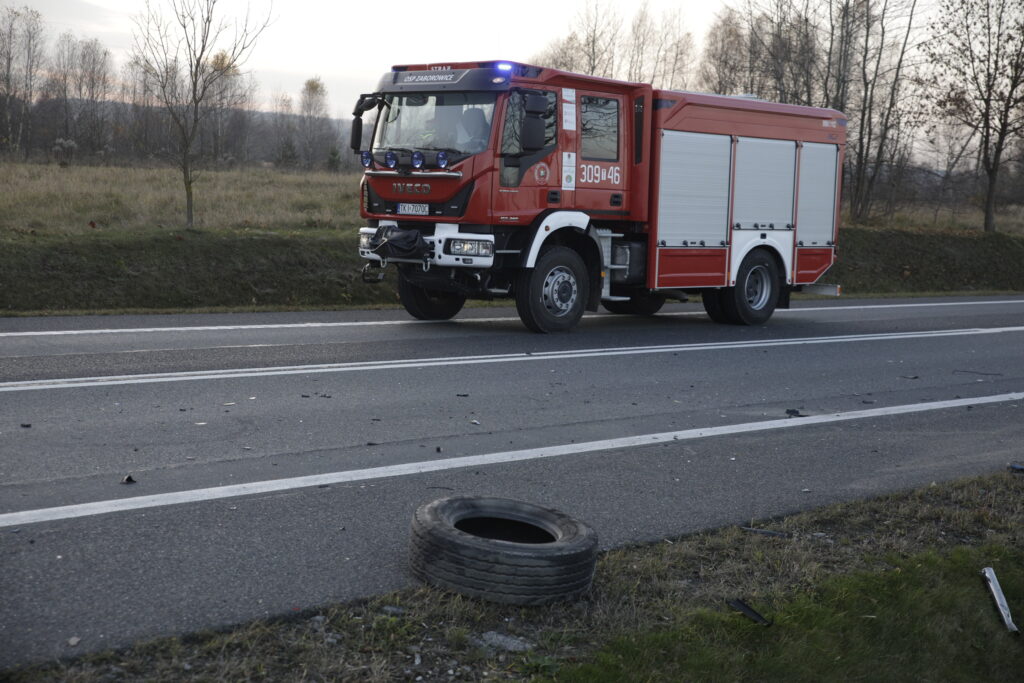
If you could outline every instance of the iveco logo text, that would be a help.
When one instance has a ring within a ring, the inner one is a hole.
[[[430,184],[424,183],[393,183],[392,185],[395,192],[399,193],[416,194],[429,194],[431,190]]]

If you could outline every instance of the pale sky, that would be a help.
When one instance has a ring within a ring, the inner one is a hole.
[[[319,75],[328,89],[332,116],[348,119],[358,93],[371,91],[393,64],[488,60],[527,61],[555,38],[565,35],[575,16],[587,5],[586,0],[510,0],[504,3],[466,0],[333,0],[276,0],[219,0],[218,13],[228,20],[244,16],[247,4],[253,16],[271,16],[272,22],[259,40],[245,67],[258,80],[261,108],[268,108],[271,95],[290,92],[296,100],[304,80]],[[39,10],[47,24],[51,43],[61,32],[70,31],[80,38],[98,38],[112,53],[119,70],[132,46],[133,18],[143,10],[145,0],[27,0],[28,6]],[[690,1],[648,0],[649,11],[656,17],[664,10],[680,9],[685,24],[698,45],[715,14],[725,5],[724,0]],[[604,5],[613,8],[625,27],[639,3],[622,0],[604,0]],[[0,4],[19,6],[26,0],[0,0]],[[166,0],[153,0],[157,6],[168,6]]]

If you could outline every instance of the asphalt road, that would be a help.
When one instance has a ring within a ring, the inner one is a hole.
[[[306,609],[408,586],[405,558],[409,520],[417,505],[452,493],[504,495],[559,508],[594,525],[604,547],[647,541],[997,469],[1024,456],[1024,296],[994,298],[804,302],[759,329],[714,325],[695,304],[673,305],[656,317],[588,316],[572,334],[544,336],[526,332],[510,309],[468,309],[453,323],[414,323],[401,311],[0,319],[0,668]]]

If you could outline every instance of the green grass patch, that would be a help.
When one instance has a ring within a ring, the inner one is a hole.
[[[334,605],[288,618],[253,621],[222,632],[203,632],[1,673],[0,679],[16,681],[203,680],[416,680],[431,681],[508,679],[601,680],[1019,680],[1021,641],[1006,632],[979,572],[983,566],[994,566],[1019,623],[1024,617],[1024,476],[1002,473],[826,507],[752,524],[787,536],[766,536],[728,527],[647,545],[611,550],[600,557],[592,590],[581,601],[538,608],[519,608],[492,604],[426,588],[412,588],[365,601]],[[523,654],[488,647],[481,636],[491,630],[514,636],[533,646]],[[741,597],[776,622],[768,629],[725,607],[725,599]]]
[[[979,548],[957,548],[947,553],[928,552],[892,561],[892,566],[885,571],[831,577],[813,592],[761,608],[774,617],[774,625],[766,628],[729,611],[698,609],[676,628],[621,637],[594,655],[588,663],[560,669],[554,680],[587,683],[659,680],[780,680],[1001,681],[1020,680],[1020,639],[1009,633],[997,616],[992,598],[979,573],[982,567],[994,566],[1009,603],[1024,606],[1024,550],[985,545]]]

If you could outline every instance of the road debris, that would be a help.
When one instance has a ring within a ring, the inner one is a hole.
[[[786,409],[786,415],[789,417],[807,417],[808,415],[800,413],[800,409]]]
[[[81,642],[81,638],[77,636],[72,636],[74,637],[69,638],[67,642],[70,647],[75,647]]]
[[[479,420],[474,419],[469,422],[474,425],[478,425],[482,424],[479,422]]]
[[[1008,469],[1011,473],[1020,474],[1024,474],[1024,465],[1016,463],[1012,463],[1008,465]]]
[[[772,626],[773,622],[768,620],[741,599],[736,599],[726,600],[726,604],[733,609],[741,613],[753,621],[766,627]]]
[[[33,424],[29,423],[22,423],[19,425],[23,428],[31,428]]]
[[[489,631],[482,634],[479,640],[485,645],[495,649],[510,652],[526,652],[531,650],[535,647],[534,644],[524,639],[494,631]]]
[[[1000,585],[996,576],[995,570],[991,567],[984,567],[981,572],[987,583],[992,593],[1001,617],[1008,630],[1014,633],[1019,633],[1019,630],[1012,620],[1010,610]]]
[[[136,483],[136,480],[129,474],[121,479],[120,483],[125,485],[132,484]]]

